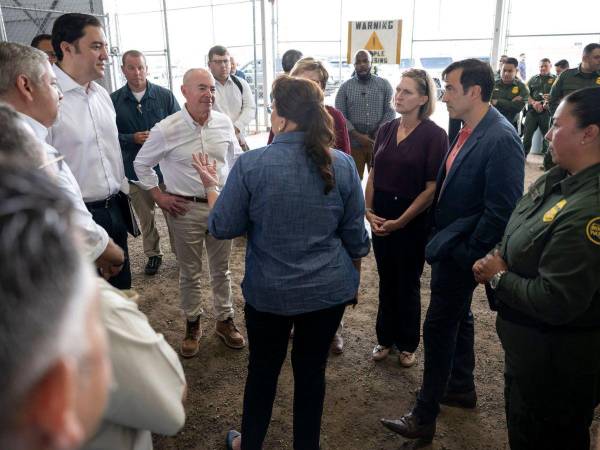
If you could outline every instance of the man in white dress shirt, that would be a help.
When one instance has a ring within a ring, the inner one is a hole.
[[[202,152],[208,155],[210,160],[216,160],[221,184],[225,183],[228,173],[241,150],[231,121],[227,116],[212,109],[215,98],[215,81],[210,72],[204,69],[189,69],[183,77],[182,93],[186,100],[184,108],[155,125],[134,162],[135,171],[143,188],[149,190],[155,201],[164,210],[172,234],[177,258],[180,266],[180,286],[181,304],[186,316],[186,333],[181,345],[181,356],[192,357],[198,353],[201,333],[199,320],[202,313],[200,280],[201,276],[203,247],[206,247],[216,320],[216,332],[223,340],[226,345],[232,348],[244,348],[245,341],[233,322],[234,312],[232,300],[229,260],[232,241],[216,239],[206,233],[209,209],[204,188],[192,164],[192,153]],[[158,177],[153,168],[159,163],[164,177],[165,191],[160,190]]]
[[[253,96],[249,85],[246,80],[231,74],[231,58],[226,48],[217,44],[210,49],[208,54],[210,70],[216,81],[216,97],[214,106],[214,110],[221,112],[227,115],[233,123],[238,140],[242,149],[247,150],[248,148],[245,139],[245,132],[246,128],[254,118],[256,108]]]
[[[62,97],[56,85],[56,77],[46,55],[42,52],[34,48],[15,43],[1,42],[0,47],[0,100],[7,102],[19,113],[21,118],[31,129],[39,141],[49,162],[58,161],[50,164],[55,173],[58,185],[71,201],[73,206],[73,220],[75,225],[81,232],[84,242],[84,251],[107,278],[118,273],[124,261],[123,251],[108,236],[105,230],[94,222],[82,199],[80,189],[67,164],[61,160],[62,156],[57,150],[45,142],[47,130],[54,122],[58,114],[59,101]]]
[[[126,223],[117,198],[122,186],[127,190],[127,186],[116,124],[116,114],[111,100],[106,90],[94,81],[103,77],[106,62],[108,58],[106,38],[99,22],[95,17],[84,14],[73,13],[63,15],[56,19],[52,32],[52,42],[58,61],[54,68],[59,86],[64,96],[57,121],[50,129],[47,141],[63,154],[79,185],[85,203],[93,218],[126,253],[125,265],[119,274],[108,280],[116,288],[125,289],[131,288],[131,276],[127,251],[127,230]]]

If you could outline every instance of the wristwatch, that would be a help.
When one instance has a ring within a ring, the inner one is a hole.
[[[205,188],[205,190],[207,193],[210,192],[215,192],[220,195],[221,189],[218,185],[214,185],[216,186],[211,186],[207,188]]]
[[[493,290],[496,290],[502,277],[506,272],[505,270],[502,270],[493,275],[489,282],[490,286]]]

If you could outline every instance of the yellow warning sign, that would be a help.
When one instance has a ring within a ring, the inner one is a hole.
[[[365,49],[370,51],[374,51],[383,50],[384,48],[376,32],[374,31],[369,38],[367,42],[364,46]]]
[[[400,58],[401,39],[402,29],[402,20],[367,20],[365,21],[356,21],[348,22],[348,38],[347,59],[348,63],[353,63],[352,59],[354,54],[361,49],[367,50],[371,55],[373,64],[400,64]]]

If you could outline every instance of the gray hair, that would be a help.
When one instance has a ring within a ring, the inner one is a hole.
[[[11,91],[14,87],[18,76],[24,75],[37,84],[40,82],[45,70],[44,63],[48,61],[48,56],[43,52],[33,47],[11,42],[0,42],[0,97],[5,95]]]
[[[0,132],[0,164],[5,165],[15,165],[33,168],[40,167],[45,161],[43,149],[31,130],[25,122],[21,119],[16,111],[9,105],[0,101],[0,124],[2,124],[2,132]]]
[[[189,82],[190,78],[194,76],[194,74],[199,73],[204,73],[208,75],[212,78],[214,78],[212,74],[209,70],[202,68],[192,68],[187,70],[184,74],[182,82],[183,85],[187,85]]]
[[[84,262],[79,252],[70,226],[71,208],[69,200],[43,171],[0,163],[0,276],[0,371],[3,381],[0,387],[0,445],[4,448],[15,448],[11,445],[2,445],[18,440],[10,426],[28,393],[43,377],[46,372],[61,358],[74,358],[81,364],[89,343],[85,332],[86,316],[93,298],[94,280],[90,266]]]

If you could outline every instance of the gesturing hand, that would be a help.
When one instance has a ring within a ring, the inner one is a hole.
[[[193,160],[192,165],[196,170],[199,175],[203,185],[205,188],[216,187],[219,183],[219,179],[217,171],[216,160],[211,163],[209,163],[208,155],[199,152],[192,155]]]

